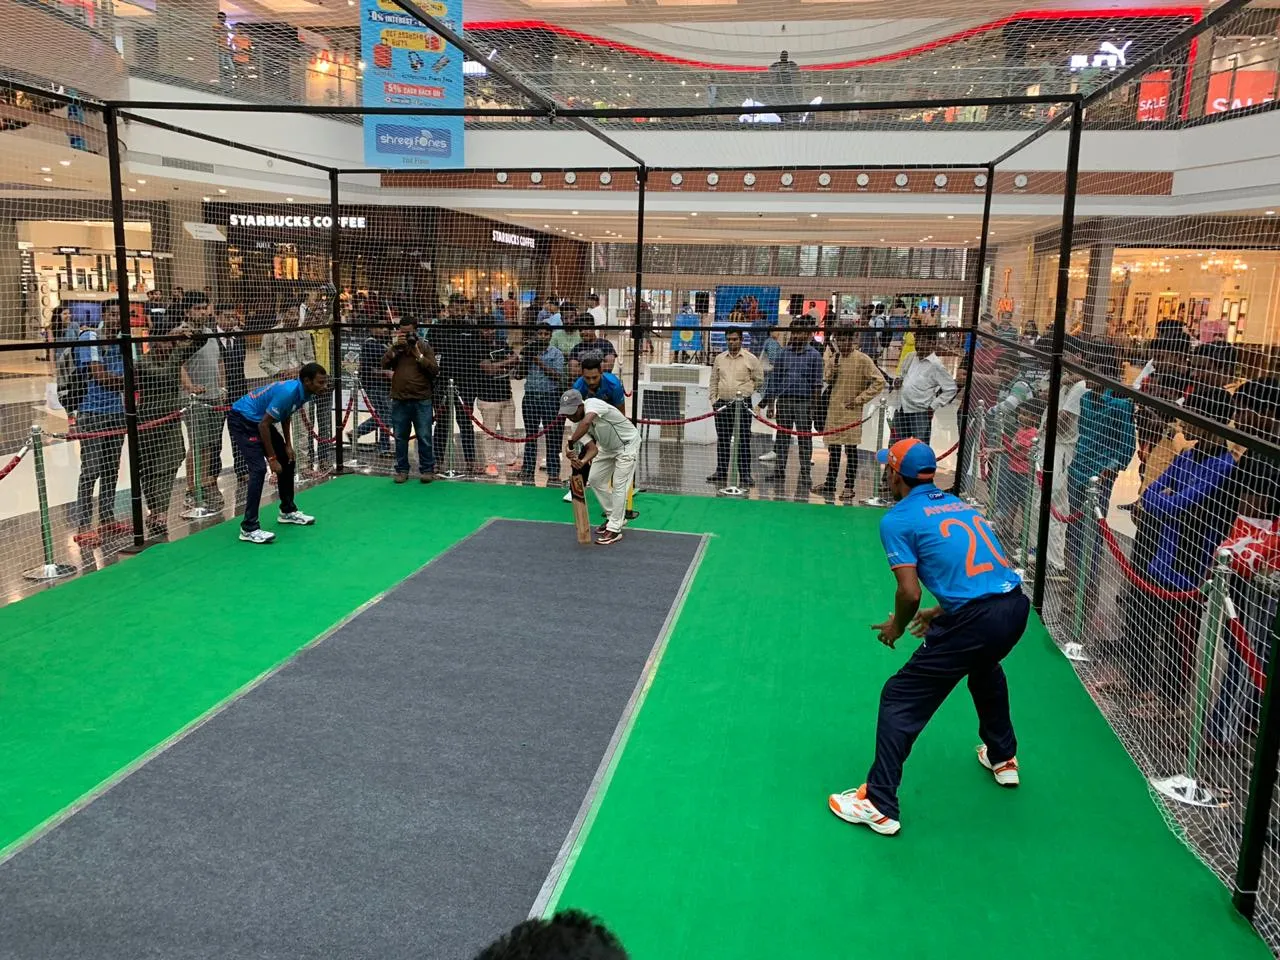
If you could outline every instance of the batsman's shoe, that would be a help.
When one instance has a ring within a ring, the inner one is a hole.
[[[277,522],[281,524],[304,525],[311,525],[315,523],[315,517],[306,514],[296,510],[295,511],[279,514]]]
[[[991,771],[997,784],[1006,787],[1018,787],[1020,783],[1019,771],[1016,757],[995,765],[990,761],[986,745],[980,745],[977,749],[978,760],[984,767]]]
[[[828,803],[830,810],[839,818],[849,823],[866,825],[879,834],[889,836],[896,834],[900,829],[900,822],[882,814],[867,797],[865,784],[858,788],[829,796]]]
[[[571,491],[567,491],[562,498],[563,502],[573,502],[573,496]]]
[[[257,544],[269,544],[273,542],[275,538],[274,534],[260,528],[250,531],[241,530],[238,538],[242,541]]]
[[[595,542],[599,545],[612,545],[621,541],[623,537],[622,531],[611,531],[607,529],[597,537]]]

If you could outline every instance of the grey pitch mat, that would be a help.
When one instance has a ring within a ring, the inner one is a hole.
[[[697,536],[633,532],[616,548],[581,548],[570,525],[496,521],[450,550],[325,640],[0,867],[0,958],[75,960],[330,958],[383,960],[467,957],[526,915],[556,857],[701,543]]]

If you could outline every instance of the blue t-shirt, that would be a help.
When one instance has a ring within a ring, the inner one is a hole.
[[[976,598],[1011,592],[1021,586],[1021,578],[1012,568],[990,522],[970,504],[928,483],[914,488],[885,514],[880,525],[880,536],[891,568],[915,566],[920,580],[948,614]]]
[[[251,391],[234,403],[232,409],[253,423],[260,423],[266,414],[270,414],[275,421],[279,422],[288,418],[302,406],[308,399],[303,383],[299,378],[287,381],[275,382]]]
[[[100,346],[93,343],[86,347],[75,347],[75,362],[83,372],[87,384],[84,399],[79,408],[79,413],[110,414],[124,414],[123,392],[119,389],[104,387],[95,379],[88,368],[91,363],[100,363],[106,372],[115,376],[123,376],[123,361],[119,346]],[[79,336],[79,340],[92,342],[97,340],[97,331],[87,329]]]
[[[579,377],[573,387],[580,392],[584,399],[601,399],[616,407],[623,405],[625,401],[625,391],[619,378],[612,374],[603,373],[599,390],[593,393],[588,388],[584,377]]]

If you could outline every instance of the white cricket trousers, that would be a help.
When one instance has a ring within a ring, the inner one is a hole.
[[[592,461],[588,481],[607,517],[607,528],[616,533],[624,527],[627,496],[637,467],[639,447],[638,443],[615,456],[600,453]]]
[[[483,423],[491,431],[508,436],[515,436],[515,408],[512,400],[496,401],[477,400],[476,405]],[[518,445],[491,437],[486,434],[484,438],[487,463],[491,465],[510,465],[515,462]]]

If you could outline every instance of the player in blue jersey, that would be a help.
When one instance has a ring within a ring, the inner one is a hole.
[[[260,529],[258,516],[262,491],[267,470],[276,475],[280,498],[280,510],[277,523],[309,526],[316,519],[299,511],[294,499],[296,459],[291,440],[290,419],[309,398],[328,391],[327,371],[320,364],[312,362],[303,365],[297,379],[274,382],[250,391],[234,403],[227,419],[228,428],[232,441],[247,466],[248,484],[244,514],[241,525],[240,540],[257,544],[272,543],[275,534]]]
[[[966,679],[979,717],[979,761],[1001,786],[1017,787],[1019,776],[1007,684],[1001,663],[1022,636],[1029,615],[1029,603],[990,522],[970,504],[935,487],[936,458],[929,446],[916,439],[903,439],[878,455],[897,503],[882,517],[880,537],[897,583],[894,614],[872,628],[890,649],[907,629],[924,640],[901,669],[885,683],[880,700],[874,761],[863,787],[829,796],[830,811],[847,822],[867,825],[879,834],[892,835],[900,829],[897,793],[905,762],[917,737],[960,680]],[[938,601],[938,606],[919,610],[922,583]]]

